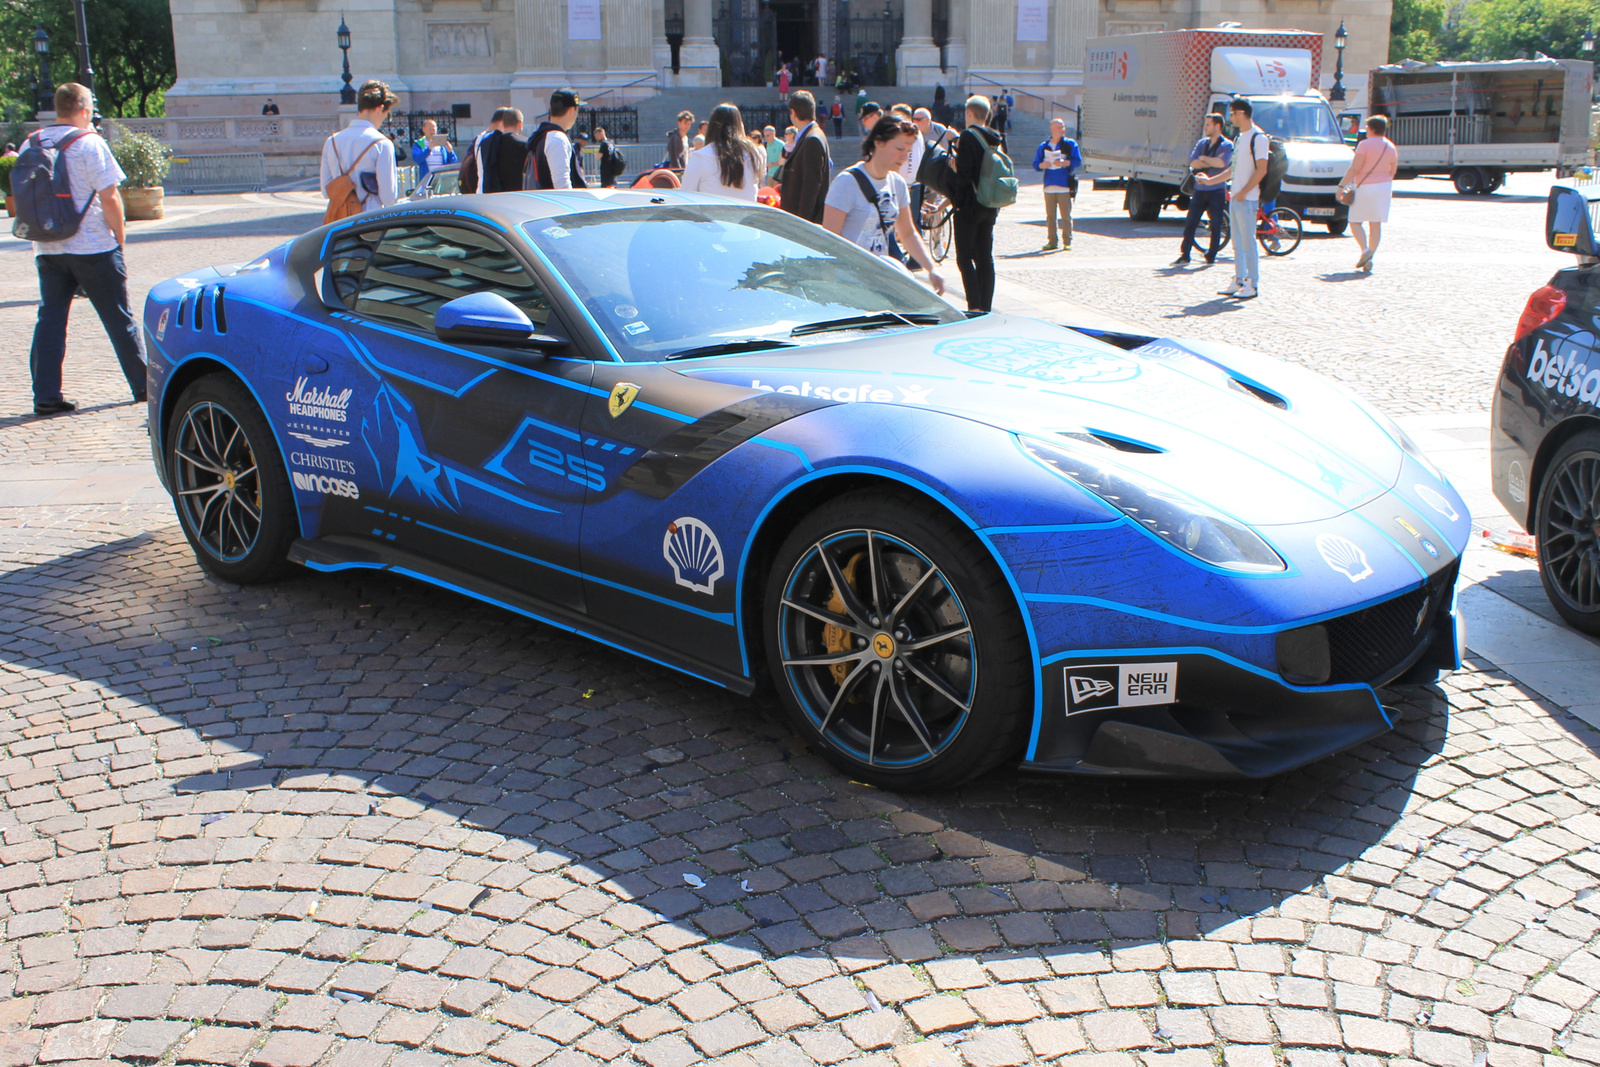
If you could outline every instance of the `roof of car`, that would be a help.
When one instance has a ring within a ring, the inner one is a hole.
[[[390,209],[418,213],[425,211],[447,214],[461,212],[478,215],[508,227],[526,222],[564,215],[621,208],[668,205],[731,206],[755,208],[759,205],[708,194],[665,189],[614,189],[546,190],[435,197]]]

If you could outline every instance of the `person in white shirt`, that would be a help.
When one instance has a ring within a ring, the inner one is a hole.
[[[755,202],[760,179],[765,169],[765,154],[746,136],[741,113],[735,105],[725,102],[714,109],[709,119],[707,143],[688,154],[681,187],[687,192],[701,192]]]
[[[920,135],[913,142],[912,149],[900,171],[909,186],[914,186],[918,180],[918,172],[927,147]],[[890,114],[906,123],[913,124],[913,112],[909,105],[901,103],[891,106]]]
[[[561,189],[586,188],[587,184],[581,172],[581,160],[573,148],[569,133],[577,119],[582,102],[574,90],[558,89],[551,94],[549,119],[541,124],[529,138],[527,170],[523,188],[528,189]]]
[[[40,130],[27,140],[52,148],[71,138],[55,164],[66,169],[72,195],[72,211],[82,213],[76,234],[61,241],[33,241],[41,299],[29,357],[36,415],[47,416],[73,411],[77,406],[62,396],[61,389],[69,317],[73,296],[80,288],[89,299],[109,337],[135,401],[146,400],[146,368],[138,326],[130,310],[123,247],[125,243],[124,211],[118,185],[126,178],[101,136],[90,128],[94,101],[88,88],[76,83],[65,83],[55,90],[56,123]]]
[[[900,256],[902,249],[927,268],[928,281],[936,293],[944,293],[944,281],[933,267],[933,261],[912,219],[909,187],[899,172],[920,135],[914,125],[894,115],[883,115],[862,142],[863,161],[840,171],[830,183],[824,205],[823,226],[866,250],[903,266]]]
[[[324,196],[330,183],[348,170],[365,212],[392,205],[398,198],[395,151],[393,143],[380,129],[388,114],[398,102],[398,97],[382,81],[370,80],[361,86],[357,97],[358,116],[349,126],[328,138],[322,150],[319,184]]]
[[[1261,182],[1267,174],[1270,149],[1270,138],[1252,123],[1252,104],[1245,98],[1235,97],[1230,104],[1230,119],[1239,132],[1234,144],[1229,174],[1231,178],[1231,198],[1229,204],[1229,221],[1234,240],[1236,276],[1220,294],[1244,301],[1258,296],[1259,270],[1259,247],[1255,239]]]

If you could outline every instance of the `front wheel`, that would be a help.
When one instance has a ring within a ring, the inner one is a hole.
[[[970,533],[935,504],[910,494],[863,489],[828,502],[803,519],[778,550],[764,594],[765,639],[770,670],[779,694],[799,731],[849,776],[887,788],[927,790],[953,787],[1018,754],[1029,722],[1033,673],[1028,642],[1010,587]]]
[[[1587,431],[1567,441],[1555,454],[1543,479],[1537,503],[1535,527],[1539,573],[1549,600],[1567,622],[1585,633],[1600,634],[1600,432]]]
[[[1455,170],[1452,174],[1452,181],[1457,192],[1462,195],[1473,196],[1481,194],[1484,190],[1485,181],[1483,172],[1475,167],[1462,167]]]
[[[1268,256],[1286,256],[1297,248],[1302,238],[1302,220],[1296,211],[1286,207],[1277,207],[1258,223],[1257,239]]]
[[[289,545],[298,532],[292,492],[275,438],[253,398],[234,378],[214,374],[194,382],[181,395],[171,417],[165,439],[168,481],[183,530],[201,567],[220,578],[242,585],[269,580],[286,570]]]
[[[1339,220],[1331,221],[1325,224],[1329,234],[1336,237],[1344,235],[1348,229],[1348,219],[1341,219]]]

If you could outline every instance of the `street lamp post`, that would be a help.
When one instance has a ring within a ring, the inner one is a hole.
[[[78,80],[90,91],[92,98],[95,93],[94,73],[90,59],[90,50],[85,11],[84,0],[74,0],[74,8],[79,58]]]
[[[351,44],[351,33],[345,22],[343,13],[341,13],[341,22],[337,31],[337,43],[343,54],[343,67],[342,76],[343,86],[340,92],[340,105],[345,106],[355,105],[357,101],[356,93],[352,86],[352,77],[348,54]]]
[[[1581,41],[1581,47],[1583,52],[1587,54],[1592,53],[1595,47],[1596,36],[1592,28],[1585,31]]]
[[[48,36],[41,23],[33,36],[34,48],[39,57],[40,71],[35,102],[37,111],[54,112],[54,87],[52,83],[49,65],[50,44]]]
[[[1346,98],[1346,92],[1342,82],[1343,66],[1343,54],[1347,44],[1347,33],[1343,19],[1335,35],[1335,45],[1337,60],[1334,81],[1330,89],[1329,96],[1330,101],[1343,102]]]

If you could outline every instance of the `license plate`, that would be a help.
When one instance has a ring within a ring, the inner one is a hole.
[[[1336,213],[1336,209],[1331,207],[1310,207],[1304,210],[1304,214],[1308,216],[1331,216]]]

